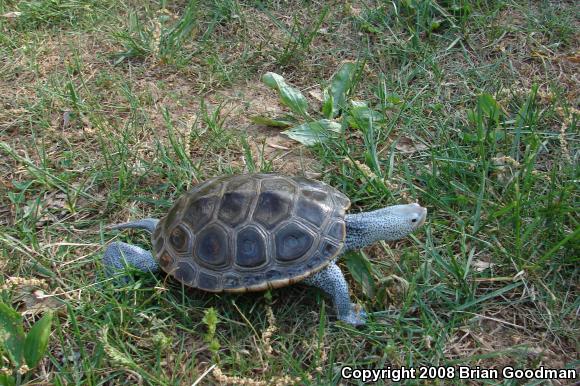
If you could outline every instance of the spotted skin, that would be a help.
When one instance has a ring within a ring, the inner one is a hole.
[[[407,204],[388,207],[373,211],[346,215],[345,219],[347,232],[344,247],[342,252],[361,248],[380,240],[390,241],[399,239],[404,237],[423,225],[428,211],[417,204]],[[327,267],[304,279],[302,283],[321,289],[332,298],[339,319],[354,326],[364,325],[367,313],[363,310],[357,312],[350,298],[348,285],[341,270],[333,259]],[[125,262],[142,271],[158,271],[158,264],[150,252],[135,246],[120,242],[114,242],[109,245],[104,254],[103,261],[107,274],[111,274],[125,267]],[[146,219],[124,224],[116,225],[114,229],[135,228],[141,228],[152,232],[157,224],[157,219]]]
[[[312,286],[319,288],[332,298],[337,314],[338,319],[350,324],[357,326],[365,324],[366,318],[366,312],[363,310],[357,312],[350,298],[348,285],[341,270],[333,260],[326,268],[303,280],[303,283]]]
[[[119,224],[113,225],[108,228],[113,229],[130,229],[128,228],[137,229],[143,229],[152,234],[159,222],[159,220],[154,218],[146,218],[144,219],[138,220],[126,223]]]
[[[107,247],[103,256],[102,261],[105,267],[105,272],[107,276],[112,276],[125,270],[126,266],[131,266],[141,271],[146,272],[148,271],[155,272],[159,271],[159,265],[150,252],[139,247],[122,242],[113,242]],[[121,282],[127,282],[127,278],[122,276],[118,278]]]
[[[427,210],[418,204],[411,204],[390,206],[373,211],[346,215],[345,219],[346,225],[346,231],[345,250],[353,250],[362,248],[379,240],[392,241],[404,238],[418,228],[422,226],[426,218]]]

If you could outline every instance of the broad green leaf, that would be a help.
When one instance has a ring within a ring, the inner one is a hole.
[[[354,76],[356,67],[354,63],[344,63],[338,71],[333,77],[331,81],[330,90],[324,92],[325,99],[324,100],[323,107],[330,103],[332,107],[331,111],[322,112],[323,114],[329,118],[333,118],[339,115],[341,109],[346,108],[346,97],[352,86]]]
[[[477,105],[480,111],[485,115],[494,121],[498,121],[501,113],[501,109],[497,101],[490,94],[484,93],[477,97]]]
[[[3,373],[0,373],[0,386],[13,386],[16,384],[15,381],[14,377],[11,376],[11,375]]]
[[[363,102],[351,102],[352,105],[350,109],[349,109],[347,121],[351,127],[365,131],[371,127],[385,122],[385,118],[383,114],[370,108]]]
[[[22,324],[22,319],[19,313],[4,303],[0,302],[0,343],[8,355],[11,361],[16,368],[20,367],[22,356],[22,349],[24,344],[25,336],[24,330]]]
[[[308,116],[307,109],[308,111],[308,103],[302,92],[286,83],[283,77],[278,74],[271,72],[269,72],[263,75],[262,80],[269,87],[278,91],[280,95],[282,102],[287,106],[295,113],[301,116]]]
[[[386,106],[387,107],[391,107],[402,104],[403,100],[396,94],[386,94],[384,97],[383,102]]]
[[[305,123],[283,132],[287,136],[305,145],[310,146],[327,141],[328,139],[335,138],[342,132],[341,125],[337,122],[325,119],[321,119],[321,120]]]
[[[249,118],[253,122],[259,125],[269,126],[274,127],[287,127],[291,126],[297,122],[295,122],[281,118],[270,118],[262,116],[253,116]]]
[[[35,367],[44,355],[48,344],[51,331],[51,326],[53,317],[53,313],[49,311],[38,321],[33,325],[28,334],[24,343],[24,357],[28,366],[31,368]]]
[[[324,89],[326,90],[323,90],[323,103],[322,108],[321,110],[324,117],[328,119],[332,119],[333,117],[333,98],[328,89]]]
[[[343,256],[343,258],[351,275],[355,280],[355,281],[361,285],[366,296],[373,297],[375,292],[375,286],[372,274],[372,267],[370,262],[363,252],[349,252]]]
[[[353,108],[368,108],[368,105],[366,101],[360,101],[352,100],[351,99],[350,104],[352,107]]]

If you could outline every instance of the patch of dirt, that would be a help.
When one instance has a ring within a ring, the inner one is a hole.
[[[507,306],[491,305],[485,312],[474,316],[469,325],[459,328],[456,335],[450,339],[445,349],[447,357],[459,359],[495,353],[502,353],[488,358],[479,359],[470,365],[485,368],[496,368],[500,369],[506,366],[521,367],[523,361],[527,367],[545,366],[547,368],[563,368],[566,364],[575,360],[575,346],[573,341],[565,341],[558,336],[551,333],[546,327],[544,321],[539,320],[538,310],[527,306]]]
[[[234,129],[245,130],[252,134],[261,134],[270,136],[274,133],[273,129],[262,126],[255,125],[249,118],[254,115],[275,116],[288,112],[283,107],[276,92],[270,89],[259,81],[254,82],[248,82],[235,86],[230,89],[220,90],[208,98],[210,102],[215,103],[225,100],[229,100],[231,108],[228,120],[228,125]]]
[[[229,130],[242,132],[248,135],[248,143],[252,151],[254,162],[258,167],[266,162],[271,164],[273,171],[291,174],[296,174],[314,177],[320,174],[320,164],[306,147],[282,134],[281,129],[258,125],[251,121],[251,116],[278,116],[288,112],[280,103],[278,95],[260,82],[248,82],[231,89],[218,91],[206,99],[213,103],[219,103],[219,101],[227,101],[228,113],[225,125]]]
[[[542,86],[548,80],[555,82],[565,89],[567,100],[573,103],[578,100],[578,78],[576,66],[573,59],[578,51],[578,44],[573,47],[557,44],[552,44],[543,32],[533,33],[526,31],[527,17],[518,9],[514,7],[509,7],[499,12],[496,22],[506,32],[495,41],[485,41],[483,47],[490,49],[490,55],[506,55],[513,70],[517,71],[517,75],[512,77],[515,89],[519,91],[528,92],[535,82]]]
[[[200,95],[193,81],[178,74],[170,74],[161,81],[156,77],[140,77],[134,80],[135,88],[134,92],[139,98],[147,99],[148,103],[141,108],[149,127],[155,128],[155,134],[161,138],[167,137],[167,123],[163,115],[165,109],[170,113],[172,123],[186,142],[193,129],[205,131],[201,116],[202,100],[208,115],[211,115],[219,109],[218,119],[222,127],[237,138],[241,135],[245,135],[252,154],[253,160],[258,169],[269,163],[272,170],[278,172],[305,175],[313,177],[319,175],[319,163],[308,149],[299,143],[290,139],[281,133],[282,129],[255,124],[250,118],[257,115],[270,116],[277,116],[287,112],[280,103],[277,93],[267,87],[258,79],[236,84],[229,88],[219,89]],[[245,169],[244,151],[239,146],[240,142],[236,140],[232,149],[216,149],[216,151],[227,151],[235,157],[229,160],[233,165]],[[201,156],[197,145],[190,145],[190,153],[193,160],[197,159]]]

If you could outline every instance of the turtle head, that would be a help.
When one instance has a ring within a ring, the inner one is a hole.
[[[400,239],[408,235],[423,225],[426,219],[427,213],[427,209],[416,203],[411,204],[390,206],[370,213],[377,219],[375,220],[381,234],[378,240],[383,240],[390,241]]]
[[[397,205],[387,207],[373,211],[349,215],[346,216],[346,224],[347,232],[345,249],[353,249],[360,248],[373,243],[379,240],[391,241],[400,239],[405,237],[423,225],[426,219],[427,213],[427,209],[414,202],[413,204]]]

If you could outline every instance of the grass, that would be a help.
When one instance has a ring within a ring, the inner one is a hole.
[[[0,1],[0,253],[0,299],[25,314],[26,330],[49,308],[56,309],[47,355],[38,366],[17,376],[20,384],[191,384],[199,378],[201,384],[340,384],[340,366],[379,368],[390,366],[452,365],[577,368],[579,219],[578,214],[578,88],[574,72],[578,59],[579,14],[572,2],[454,1],[347,2],[330,5],[298,1],[127,2],[76,0]],[[380,243],[341,260],[354,299],[371,313],[368,325],[358,330],[336,322],[334,311],[325,296],[304,286],[244,295],[215,295],[185,288],[165,276],[135,273],[126,285],[115,285],[103,276],[100,258],[104,246],[114,238],[149,247],[148,236],[138,232],[115,233],[105,229],[108,224],[165,213],[178,196],[197,183],[214,175],[274,171],[317,177],[348,194],[356,211],[416,200],[429,209],[429,221],[419,233],[393,244]],[[307,148],[280,135],[280,129],[258,126],[250,118],[255,115],[279,116],[289,112],[260,80],[268,70],[280,74],[310,100],[310,116],[317,116],[317,94],[346,60],[361,68],[349,92],[350,100],[365,101],[386,120],[349,129],[331,141]],[[0,351],[0,368],[13,372],[5,354]],[[499,381],[481,380],[472,383],[494,384]]]

